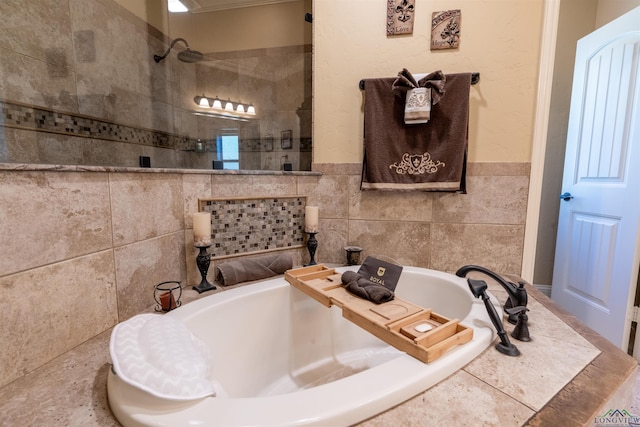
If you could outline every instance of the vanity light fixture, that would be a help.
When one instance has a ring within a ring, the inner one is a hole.
[[[213,114],[230,115],[236,117],[256,116],[256,111],[252,103],[244,103],[241,101],[233,101],[228,98],[227,101],[221,101],[217,96],[214,98],[208,98],[204,94],[193,97],[195,104],[202,108],[213,110]]]
[[[204,94],[201,96],[197,96],[194,98],[194,102],[201,107],[210,107],[210,104],[208,98],[205,97]]]

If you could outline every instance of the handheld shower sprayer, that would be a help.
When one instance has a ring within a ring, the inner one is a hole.
[[[160,62],[166,58],[171,50],[175,45],[176,43],[180,41],[184,43],[186,47],[186,49],[178,53],[177,56],[180,61],[188,63],[194,63],[203,60],[204,56],[201,52],[191,49],[188,44],[186,40],[182,38],[175,38],[169,47],[164,53],[163,55],[154,55],[153,58],[156,63]]]

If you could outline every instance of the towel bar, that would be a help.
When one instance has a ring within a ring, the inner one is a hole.
[[[480,73],[478,72],[473,72],[471,76],[471,84],[474,85],[478,83],[480,79]],[[360,90],[365,90],[365,81],[363,78],[361,81],[360,79],[359,86]]]

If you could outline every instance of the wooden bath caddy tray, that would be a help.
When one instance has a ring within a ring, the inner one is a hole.
[[[342,285],[340,274],[320,264],[286,271],[285,278],[290,284],[326,306],[336,305],[342,309],[343,317],[361,327],[387,343],[426,363],[436,360],[452,347],[469,342],[473,336],[473,329],[460,324],[458,319],[451,320],[426,309],[396,297],[393,301],[377,304],[354,295],[347,291]]]

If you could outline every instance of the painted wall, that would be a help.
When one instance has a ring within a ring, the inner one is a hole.
[[[302,44],[311,44],[311,24],[304,22],[304,14],[312,11],[312,0],[302,0],[258,6],[201,13],[167,13],[166,0],[114,0],[119,4],[141,19],[173,38],[181,37],[188,40],[192,48],[208,53],[291,46]],[[280,25],[284,21],[288,25]]]
[[[608,23],[634,8],[640,6],[640,0],[598,0],[596,23],[596,29]]]
[[[416,73],[440,69],[447,73],[476,71],[481,73],[480,83],[471,89],[469,140],[469,160],[485,162],[530,162],[533,130],[543,6],[543,0],[495,1],[462,0],[454,3],[443,1],[417,2],[413,36],[386,37],[386,0],[318,0],[314,5],[314,161],[321,163],[361,162],[362,158],[363,96],[357,85],[362,78],[395,76],[403,67]],[[452,51],[429,51],[431,12],[459,8],[462,12],[462,27],[460,48]]]
[[[237,51],[298,45],[304,40],[304,44],[311,44],[311,24],[304,22],[304,12],[311,12],[311,0],[305,0],[252,7],[224,10],[215,12],[191,14],[170,14],[169,21],[169,37],[184,37],[193,42],[193,47],[206,53]],[[288,25],[281,25],[284,21]]]

